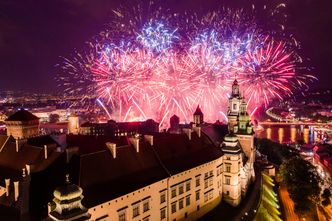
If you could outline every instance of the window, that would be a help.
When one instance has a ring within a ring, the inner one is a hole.
[[[204,180],[204,188],[208,188],[208,178]]]
[[[226,191],[226,195],[229,195],[229,191]]]
[[[164,203],[166,200],[166,191],[164,191],[160,193],[160,204]]]
[[[179,210],[183,208],[184,207],[184,203],[183,198],[179,200]]]
[[[197,176],[196,179],[196,187],[200,186],[200,176]]]
[[[226,179],[225,180],[227,185],[230,185],[230,177],[226,177]]]
[[[209,186],[212,186],[213,184],[213,177],[211,177],[207,180],[209,180]]]
[[[133,217],[135,217],[139,216],[139,204],[137,204],[133,206]]]
[[[226,159],[229,160],[231,159],[228,155]]]
[[[186,196],[186,206],[189,206],[190,204],[190,195]]]
[[[186,182],[186,191],[190,191],[191,187],[191,185],[190,180]]]
[[[98,218],[96,218],[96,221],[104,221],[108,220],[109,216],[108,215],[104,215]]]
[[[209,176],[213,176],[213,172],[212,169],[209,173]]]
[[[171,192],[171,196],[173,199],[176,195],[176,187],[172,187]]]
[[[197,202],[200,198],[200,191],[196,191],[196,200]]]
[[[180,184],[179,187],[179,195],[181,195],[184,191],[184,184]]]
[[[226,172],[229,172],[227,173],[231,172],[231,165],[226,165]]]
[[[176,212],[176,202],[175,202],[171,204],[171,212],[174,213]]]
[[[209,194],[209,199],[210,201],[213,197],[213,191],[210,191]]]
[[[204,202],[206,202],[212,199],[213,197],[213,189],[209,190],[208,192],[204,193]]]
[[[237,108],[237,104],[233,104],[233,110],[236,110]]]
[[[208,176],[208,172],[206,172],[204,176],[204,178],[207,178]]]
[[[126,221],[126,214],[125,210],[121,210],[123,211],[118,212],[119,220],[120,221]]]
[[[149,200],[147,200],[143,202],[143,212],[145,212],[149,210],[150,209],[149,204]]]
[[[204,202],[207,202],[208,200],[208,193],[204,193]]]
[[[164,209],[163,207],[160,211],[160,219],[162,220],[166,218],[166,206]]]
[[[150,220],[150,216],[146,216],[148,217],[143,218],[143,221],[149,221]]]

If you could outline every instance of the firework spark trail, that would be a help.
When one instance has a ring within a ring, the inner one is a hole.
[[[307,86],[307,82],[316,78],[310,75],[298,73],[302,60],[296,51],[299,44],[292,35],[289,39],[275,37],[259,28],[253,16],[249,15],[243,10],[232,10],[224,7],[219,11],[210,12],[202,16],[187,12],[183,14],[166,12],[153,1],[149,1],[147,5],[138,4],[133,7],[114,10],[114,17],[110,26],[89,42],[87,49],[81,52],[77,52],[70,58],[65,58],[62,67],[63,73],[58,79],[65,88],[65,93],[72,95],[80,94],[86,99],[94,96],[110,118],[126,121],[136,119],[143,120],[150,118],[166,123],[165,118],[176,113],[184,122],[189,122],[195,107],[200,104],[204,112],[206,121],[214,121],[222,115],[223,120],[230,88],[234,78],[238,80],[244,95],[248,102],[248,108],[255,111],[260,105],[267,106],[272,99],[281,99],[292,94],[295,89],[300,89]],[[283,19],[282,12],[286,5],[280,2],[273,8],[252,6],[252,11],[274,17],[279,16]],[[282,23],[275,26],[282,27],[281,31],[286,28]]]

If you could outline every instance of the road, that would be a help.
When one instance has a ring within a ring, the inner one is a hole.
[[[286,221],[299,221],[299,219],[297,215],[294,210],[294,203],[290,197],[288,192],[286,186],[282,185],[280,185],[279,192],[279,196],[281,200],[284,210],[284,216],[286,219]]]
[[[224,220],[231,221],[248,220],[252,220],[256,214],[252,211],[258,208],[260,201],[262,178],[260,170],[255,170],[256,178],[255,182],[248,188],[247,194],[238,207],[233,207],[224,202],[222,202],[214,209],[210,212],[198,220],[201,221],[217,221]],[[246,216],[246,212],[248,215]]]

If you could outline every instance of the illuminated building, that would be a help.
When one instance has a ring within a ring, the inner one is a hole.
[[[39,118],[32,114],[30,112],[23,109],[21,109],[15,113],[7,118],[5,121],[6,125],[7,133],[8,136],[12,136],[16,139],[23,139],[31,137],[36,136],[39,134]]]
[[[68,133],[71,134],[79,134],[80,125],[79,124],[79,117],[75,114],[73,113],[72,112],[68,118]]]

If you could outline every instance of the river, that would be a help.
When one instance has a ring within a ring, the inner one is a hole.
[[[296,143],[300,140],[301,140],[305,141],[303,142],[309,144],[314,143],[314,127],[312,126],[294,125],[271,125],[267,126],[263,126],[260,130],[255,129],[255,136],[259,138],[265,138],[270,139],[276,142],[283,143]]]

